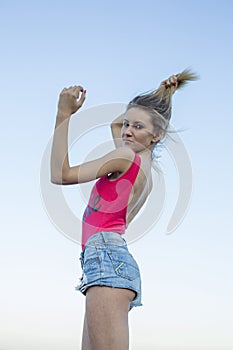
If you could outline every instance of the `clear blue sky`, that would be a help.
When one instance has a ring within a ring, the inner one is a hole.
[[[202,78],[176,94],[174,98],[173,125],[185,131],[180,134],[190,157],[193,171],[193,195],[186,218],[172,235],[165,235],[167,225],[175,204],[177,192],[177,175],[174,165],[165,152],[161,161],[164,167],[167,193],[165,207],[159,222],[140,240],[130,245],[130,249],[137,259],[142,270],[144,307],[132,311],[130,317],[131,350],[233,350],[232,324],[233,320],[232,239],[232,185],[233,171],[232,152],[233,146],[232,137],[233,123],[232,119],[233,5],[231,1],[190,0],[158,1],[42,1],[37,2],[29,1],[0,1],[1,63],[0,67],[1,119],[1,239],[0,251],[1,283],[0,350],[75,350],[79,348],[85,299],[74,290],[80,274],[79,260],[80,246],[60,234],[50,221],[43,207],[40,194],[40,171],[42,155],[53,131],[59,91],[65,86],[81,84],[88,90],[85,108],[112,102],[127,103],[135,94],[154,88],[169,75],[190,67]]]

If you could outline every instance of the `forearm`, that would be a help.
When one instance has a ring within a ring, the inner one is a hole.
[[[82,105],[85,99],[86,93],[82,86],[71,86],[71,87],[63,89],[60,94],[58,104],[58,110],[51,153],[51,182],[58,184],[64,184],[69,183],[71,169],[69,164],[68,151],[68,132],[69,122],[71,115],[75,113]]]
[[[119,115],[117,118],[112,121],[111,126],[112,137],[113,137],[116,148],[117,147],[121,146],[121,130],[124,117],[124,114]]]
[[[122,114],[113,120],[111,124],[111,128],[115,126],[119,126],[122,127],[122,125],[124,117],[124,113]]]
[[[52,146],[51,155],[51,182],[59,184],[62,184],[64,179],[70,168],[69,162],[68,151],[68,131],[70,116],[58,111],[55,127]]]

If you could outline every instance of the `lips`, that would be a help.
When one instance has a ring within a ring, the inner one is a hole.
[[[129,139],[123,139],[124,142],[128,142],[132,143],[133,141]]]

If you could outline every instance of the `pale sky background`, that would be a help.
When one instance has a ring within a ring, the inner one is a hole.
[[[178,188],[176,167],[165,151],[160,161],[164,168],[167,194],[165,208],[158,223],[143,238],[128,246],[141,267],[143,286],[143,307],[130,311],[130,350],[233,350],[233,284],[232,275],[233,259],[232,188],[233,168],[232,155],[233,143],[232,90],[233,72],[232,68],[233,4],[230,0],[116,1],[29,1],[0,1],[1,63],[0,67],[1,125],[1,241],[0,250],[1,274],[0,323],[0,350],[79,350],[85,298],[74,289],[80,276],[79,256],[80,246],[62,235],[51,222],[44,209],[40,192],[40,172],[42,156],[53,131],[59,91],[66,86],[81,84],[87,89],[87,98],[83,109],[101,104],[116,102],[126,103],[138,93],[157,87],[161,80],[190,66],[201,78],[198,82],[194,82],[174,96],[173,125],[185,131],[180,134],[190,157],[193,171],[193,192],[188,211],[181,225],[170,235],[166,235],[166,228],[177,198]],[[84,145],[78,149],[77,159],[86,150]],[[87,135],[86,144],[91,142]]]

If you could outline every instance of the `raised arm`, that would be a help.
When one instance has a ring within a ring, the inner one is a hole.
[[[63,89],[60,95],[58,106],[58,110],[53,140],[51,155],[51,182],[55,184],[61,184],[65,185],[72,184],[76,184],[90,181],[110,173],[118,171],[123,172],[129,168],[134,159],[134,153],[131,149],[124,147],[119,148],[98,159],[75,166],[71,167],[69,163],[68,148],[68,134],[69,122],[71,115],[77,111],[82,105],[85,99],[85,90],[80,86],[75,86],[68,89]],[[80,93],[81,93],[81,97],[79,98]]]
[[[58,105],[58,109],[55,126],[51,155],[51,182],[59,184],[63,184],[63,180],[66,176],[70,168],[68,154],[68,128],[71,115],[77,111],[82,105],[85,99],[86,91],[80,86],[75,86],[67,89],[65,87],[60,93]],[[80,93],[82,94],[79,100],[78,100]]]
[[[124,114],[122,114],[112,121],[111,126],[112,138],[113,136],[114,143],[116,147],[117,148],[122,146],[121,135],[121,130],[124,117]]]

